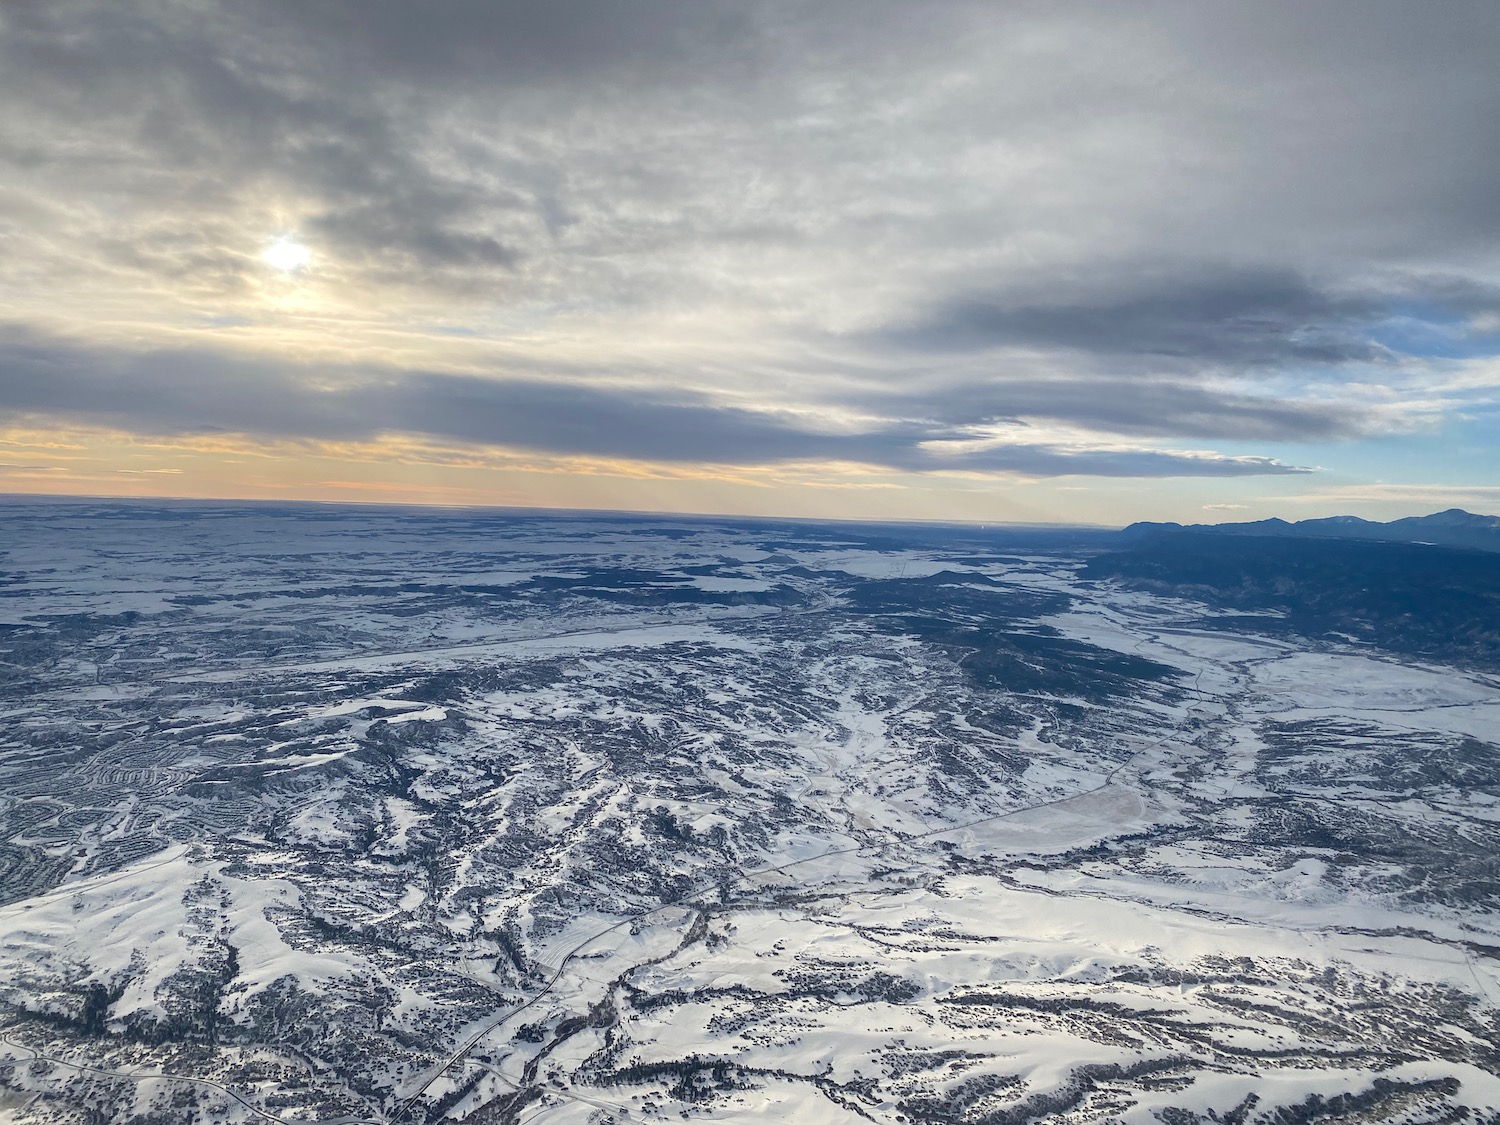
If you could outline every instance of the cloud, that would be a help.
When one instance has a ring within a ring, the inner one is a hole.
[[[1388,302],[1369,296],[1335,296],[1286,271],[1227,266],[1213,272],[1201,266],[1174,276],[1136,276],[1108,293],[1045,304],[1012,304],[971,294],[946,301],[913,324],[879,333],[877,338],[910,349],[931,352],[967,352],[1010,346],[1075,350],[1110,357],[1141,357],[1165,367],[1227,366],[1237,368],[1298,364],[1332,364],[1381,361],[1390,354],[1363,337],[1384,317]]]
[[[1214,475],[1292,472],[1276,458],[1184,451],[1209,443],[1345,443],[1388,431],[1404,407],[1445,418],[1458,410],[1425,361],[1500,352],[1489,323],[1500,315],[1500,148],[1475,140],[1500,113],[1500,20],[1492,3],[1447,3],[1442,15],[1385,0],[1273,5],[832,1],[524,0],[51,0],[0,9],[0,278],[14,319],[36,330],[3,346],[0,409],[157,432],[243,432],[335,441],[388,432],[645,461],[751,463],[858,461],[904,471]],[[313,267],[295,279],[269,277],[258,255],[271,239],[294,234],[311,248]],[[491,349],[460,374],[448,360],[460,340]],[[340,353],[336,370],[297,359],[313,346]],[[214,330],[236,333],[240,354],[212,342]]]
[[[272,360],[196,351],[158,352],[122,358],[34,338],[0,348],[0,414],[16,425],[56,418],[154,434],[249,434],[330,441],[367,440],[385,434],[415,434],[513,449],[631,460],[746,465],[824,461],[858,462],[908,472],[1020,473],[1029,475],[1216,476],[1304,472],[1269,458],[1220,456],[1209,452],[1019,440],[974,441],[971,433],[904,419],[885,419],[853,431],[794,414],[745,409],[684,391],[674,394],[537,379],[493,379],[453,373],[366,369],[337,372],[303,370]]]
[[[1105,433],[1140,437],[1290,441],[1324,441],[1354,437],[1386,428],[1390,422],[1368,404],[1325,399],[1294,399],[1251,394],[1183,379],[1107,376],[997,374],[991,377],[909,392],[871,393],[857,400],[941,424],[962,427],[1013,419],[1054,422]]]
[[[462,283],[472,292],[526,263],[528,290],[555,280],[604,300],[621,272],[657,291],[708,279],[701,251],[751,230],[788,246],[787,262],[760,262],[755,279],[808,285],[827,263],[841,260],[851,284],[882,258],[911,278],[865,312],[896,323],[933,280],[952,295],[945,322],[959,334],[1120,335],[1118,319],[1137,312],[1154,321],[1137,345],[1180,347],[1171,317],[1208,315],[1180,291],[1122,295],[1081,324],[1028,287],[1027,276],[1140,277],[1162,261],[1226,263],[1240,278],[1206,279],[1210,294],[1343,317],[1284,280],[1307,262],[1339,272],[1402,254],[1441,255],[1494,231],[1500,160],[1468,127],[1500,109],[1490,74],[1498,23],[1484,5],[1450,4],[1440,22],[1390,4],[1213,13],[1171,3],[1127,12],[1104,5],[904,5],[873,0],[806,5],[638,0],[455,0],[417,7],[399,0],[241,0],[57,0],[7,7],[0,50],[11,159],[26,195],[51,185],[74,203],[107,198],[126,244],[144,227],[190,239],[263,209],[290,213],[368,282]],[[983,292],[1010,289],[999,325]],[[767,264],[805,275],[764,278]],[[165,269],[162,253],[140,263]]]

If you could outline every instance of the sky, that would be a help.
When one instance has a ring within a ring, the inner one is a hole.
[[[1451,507],[1500,514],[1500,4],[1352,1],[1116,4],[857,0],[8,0],[0,6],[0,492],[572,507],[820,517],[1114,524],[1356,514],[1385,519]]]

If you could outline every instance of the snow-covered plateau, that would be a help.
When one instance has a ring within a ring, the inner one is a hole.
[[[1097,561],[1107,542],[1064,534],[578,514],[10,501],[0,513],[0,1122],[568,1125],[662,1121],[1020,1125],[1030,1121],[1257,1124],[1500,1121],[1500,681],[1485,663],[1373,642],[1361,629],[1306,631],[1292,611],[1217,604],[1212,589],[1115,578]]]

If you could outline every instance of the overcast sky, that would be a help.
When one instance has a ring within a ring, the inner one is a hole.
[[[1212,4],[642,0],[9,0],[0,6],[0,491],[431,501],[882,517],[1105,522],[1358,513],[1383,518],[1451,506],[1500,512],[1500,5],[1349,2]]]

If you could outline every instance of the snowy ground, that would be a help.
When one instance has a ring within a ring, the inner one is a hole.
[[[580,1122],[660,1120],[930,1123],[1488,1120],[1499,1106],[1500,685],[1482,672],[1401,662],[1367,647],[1220,627],[1202,604],[1080,581],[1074,548],[800,525],[383,512],[22,504],[8,510],[0,579],[0,1121]]]

